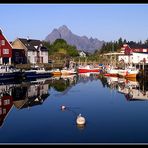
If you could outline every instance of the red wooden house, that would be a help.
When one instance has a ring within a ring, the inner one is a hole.
[[[8,40],[6,38],[3,34],[1,30],[0,31],[0,64],[11,64],[12,52],[12,47]]]

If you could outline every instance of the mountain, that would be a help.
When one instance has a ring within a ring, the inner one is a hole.
[[[66,40],[68,44],[76,46],[78,50],[82,50],[88,52],[93,53],[96,49],[100,49],[102,46],[104,42],[105,41],[101,41],[95,38],[89,38],[86,36],[79,36],[71,32],[66,25],[64,25],[62,26],[57,29],[53,29],[53,31],[48,35],[47,36],[45,39],[45,41],[52,43],[57,39],[61,39],[59,38]]]

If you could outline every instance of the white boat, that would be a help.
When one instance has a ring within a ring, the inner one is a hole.
[[[107,72],[103,75],[108,76],[112,76],[117,77],[118,75],[118,73],[119,69],[117,68],[109,68],[105,71]]]
[[[19,77],[17,76],[21,76],[21,72],[20,69],[16,69],[15,67],[8,65],[0,65],[0,81],[14,79]]]
[[[51,75],[58,76],[62,74],[60,69],[52,69],[50,72],[53,74]]]
[[[52,76],[51,71],[44,70],[46,69],[44,67],[40,67],[36,65],[32,67],[32,69],[25,71],[24,74],[25,78],[29,79],[30,78],[42,78],[51,77]]]
[[[100,72],[100,67],[98,66],[99,67],[95,67],[92,65],[88,65],[84,66],[80,65],[78,68],[78,72],[81,73],[94,72]]]
[[[136,78],[139,72],[139,69],[137,69],[134,67],[129,67],[124,70],[119,70],[118,74],[120,74],[118,75],[126,78]]]
[[[65,68],[61,70],[61,74],[63,75],[67,75],[76,74],[77,73],[76,69],[72,68],[73,69],[69,69]]]

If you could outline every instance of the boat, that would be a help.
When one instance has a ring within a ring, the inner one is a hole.
[[[51,72],[53,76],[60,76],[62,74],[60,69],[52,69]]]
[[[69,69],[65,68],[61,70],[61,74],[64,75],[72,75],[77,73],[76,69],[74,68]]]
[[[0,65],[0,81],[10,80],[18,78],[20,75],[21,77],[21,73],[20,69],[16,69],[16,68],[10,65]]]
[[[129,67],[124,70],[119,70],[118,74],[120,74],[118,75],[126,78],[136,78],[139,73],[139,69],[137,69],[134,67]]]
[[[26,79],[37,78],[47,78],[52,76],[51,71],[44,70],[46,69],[44,67],[40,67],[36,65],[32,67],[31,68],[31,69],[24,72],[24,76]]]
[[[117,68],[109,68],[105,71],[107,72],[103,75],[105,76],[118,77],[118,75],[119,69]]]
[[[92,65],[88,65],[84,66],[80,65],[78,68],[78,73],[82,73],[93,72],[99,72],[100,71],[100,67],[95,67]]]

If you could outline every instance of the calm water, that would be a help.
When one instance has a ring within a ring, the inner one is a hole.
[[[97,74],[87,74],[85,75],[58,78],[50,78],[46,80],[41,79],[37,81],[18,83],[6,83],[0,85],[0,137],[0,143],[148,143],[148,91],[147,82],[140,82],[122,79],[112,78],[103,78]],[[82,127],[77,126],[76,122],[76,118],[79,113],[86,118],[86,125]],[[61,105],[66,105],[66,111],[61,111]]]

